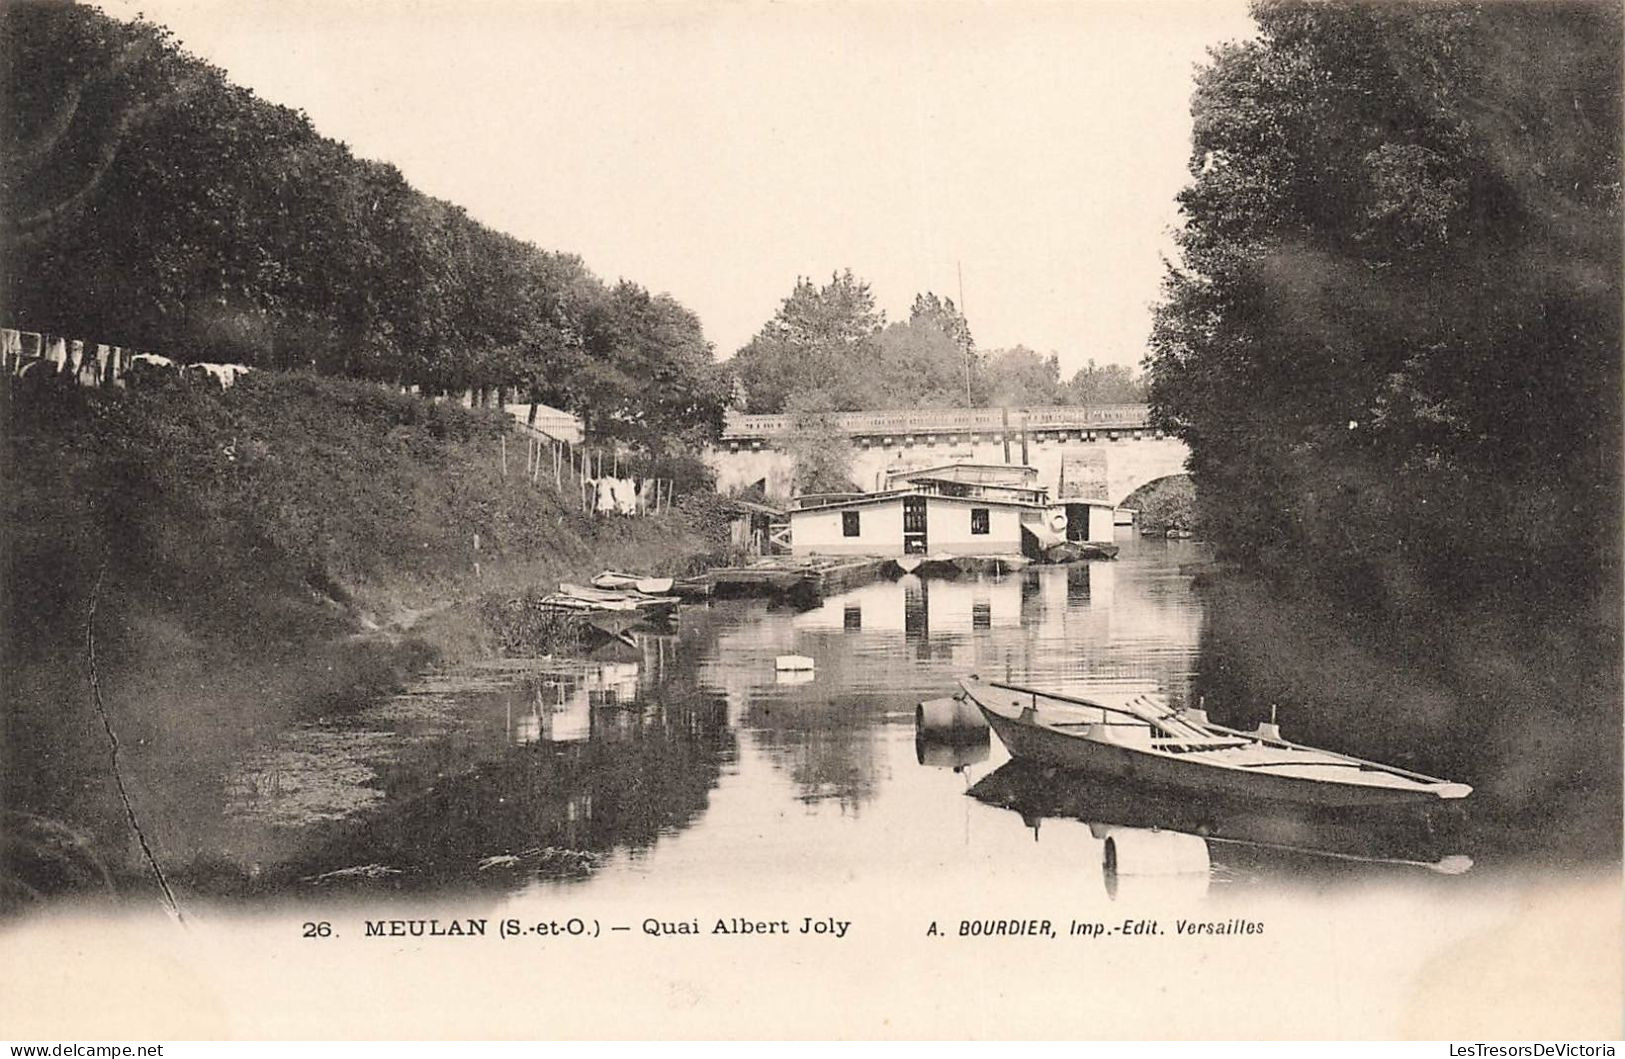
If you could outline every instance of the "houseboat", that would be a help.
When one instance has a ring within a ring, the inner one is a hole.
[[[878,491],[810,494],[798,497],[789,517],[793,555],[852,554],[883,556],[937,555],[976,556],[1020,555],[1059,541],[1111,541],[1113,505],[1106,501],[1073,500],[1052,504],[1047,488],[1037,483],[1038,470],[1022,465],[957,463],[887,472]]]

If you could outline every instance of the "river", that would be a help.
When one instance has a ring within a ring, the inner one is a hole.
[[[612,891],[646,880],[666,890],[785,892],[810,883],[905,878],[929,871],[936,885],[984,888],[1004,876],[1090,878],[1102,890],[1124,882],[1105,870],[1107,837],[1132,831],[1117,843],[1201,893],[1241,880],[1330,881],[1396,875],[1439,886],[1486,864],[1467,813],[1423,819],[1326,818],[1241,806],[1219,814],[1157,794],[1048,775],[1011,762],[995,737],[945,742],[916,738],[915,704],[953,692],[956,678],[973,673],[1067,690],[1108,682],[1195,703],[1213,661],[1196,573],[1207,564],[1201,543],[1127,539],[1118,560],[954,579],[880,581],[832,596],[809,611],[752,599],[683,608],[677,629],[604,646],[586,661],[507,660],[430,674],[402,694],[355,715],[292,727],[231,764],[217,839],[221,856],[248,869],[254,893],[493,894],[556,887]],[[1339,749],[1367,750],[1357,725],[1344,730],[1317,716],[1311,729]],[[808,671],[779,672],[774,659],[794,653],[814,660]],[[1249,725],[1261,718],[1207,702],[1216,719]],[[1289,706],[1280,719],[1290,736],[1313,706]],[[1166,836],[1181,830],[1205,836],[1206,855]]]

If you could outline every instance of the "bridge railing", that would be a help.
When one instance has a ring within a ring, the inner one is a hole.
[[[991,432],[1006,429],[1086,429],[1111,426],[1142,427],[1149,423],[1149,409],[1144,403],[1079,407],[1069,406],[1011,409],[1007,413],[1001,408],[900,410],[835,413],[831,418],[835,426],[844,433],[858,435],[913,433]],[[751,415],[729,412],[722,433],[723,439],[778,436],[791,431],[792,416],[781,414],[761,414]]]

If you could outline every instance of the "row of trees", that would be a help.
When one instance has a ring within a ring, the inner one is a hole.
[[[6,1],[0,8],[0,75],[7,104],[0,116],[0,190],[7,203],[0,235],[6,246],[0,309],[8,324],[160,351],[186,359],[229,360],[270,367],[301,367],[448,392],[499,387],[581,412],[596,435],[653,444],[717,429],[733,385],[716,363],[697,317],[675,301],[628,282],[604,284],[575,256],[538,249],[474,222],[463,209],[416,192],[393,166],[356,159],[344,145],[317,134],[304,114],[268,104],[179,48],[167,30],[143,21],[122,23],[76,3]]]
[[[1125,403],[1145,400],[1144,386],[1129,368],[1118,365],[1096,366],[1093,361],[1064,382],[1056,354],[1043,355],[1021,346],[984,353],[978,350],[966,319],[953,300],[928,292],[916,296],[908,320],[889,323],[877,308],[869,285],[846,269],[822,286],[802,277],[774,315],[732,361],[748,412],[767,413],[812,409],[837,411],[886,408]]]

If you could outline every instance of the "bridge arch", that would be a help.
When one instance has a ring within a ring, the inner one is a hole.
[[[1177,479],[1188,477],[1189,471],[1182,469],[1175,472],[1141,483],[1120,498],[1116,502],[1118,507],[1135,507],[1139,495],[1141,495],[1151,487]]]

